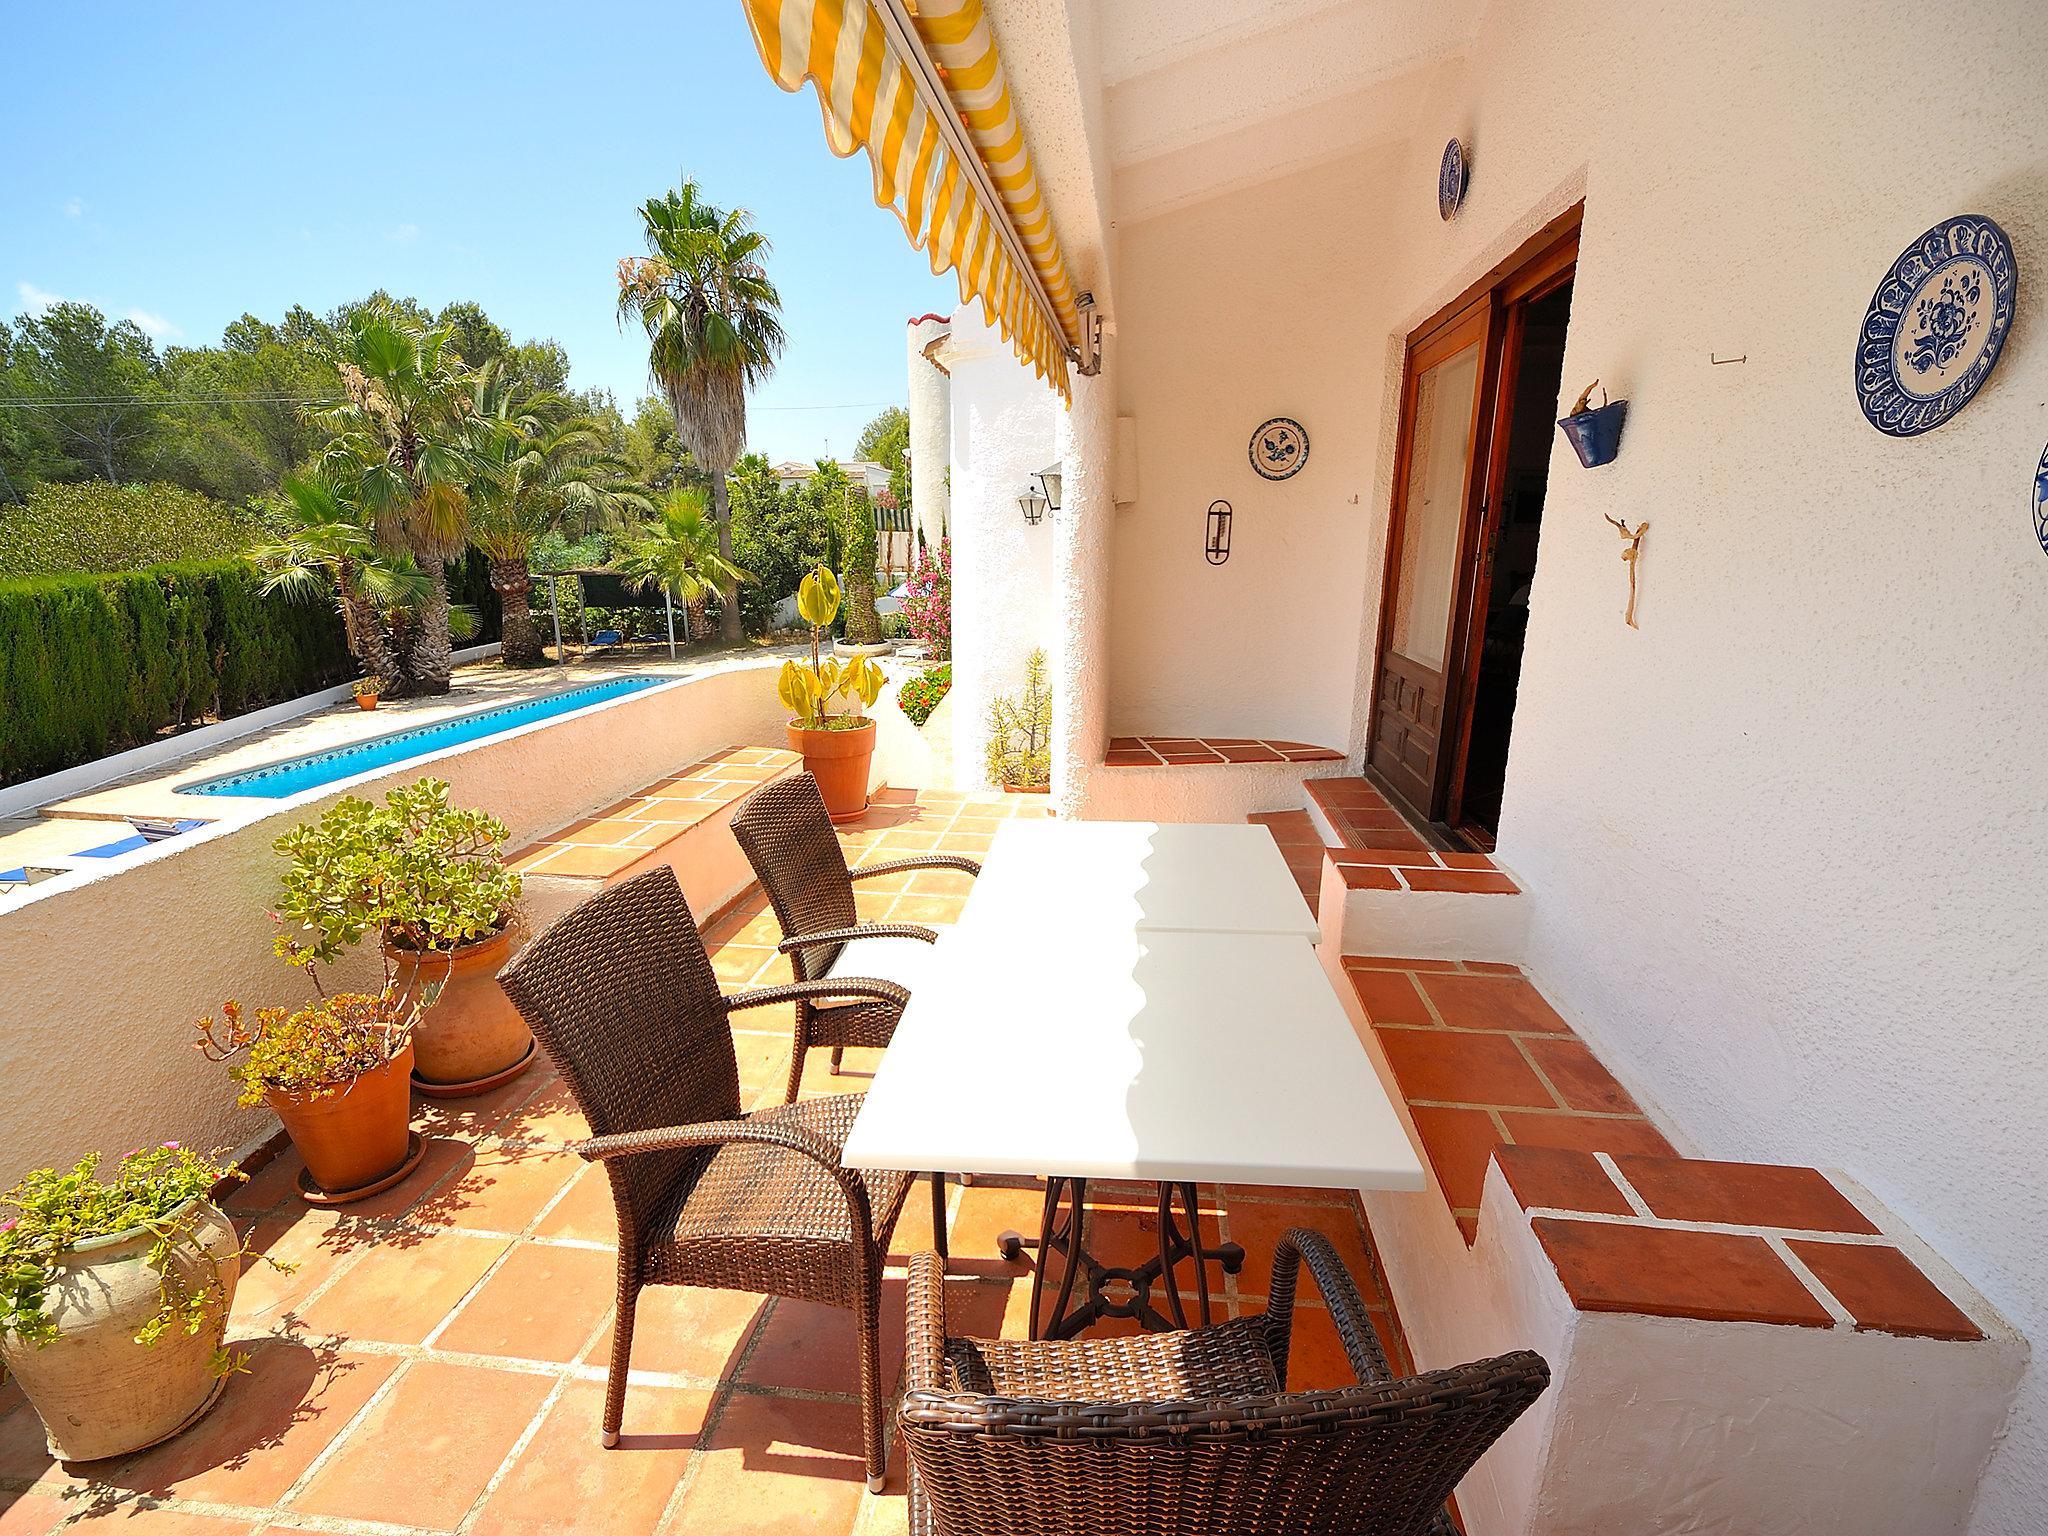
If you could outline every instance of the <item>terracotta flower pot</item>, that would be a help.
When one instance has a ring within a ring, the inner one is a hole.
[[[459,1097],[485,1091],[526,1069],[534,1057],[534,1042],[528,1027],[495,977],[511,957],[515,929],[511,925],[490,937],[456,948],[452,962],[446,953],[425,955],[386,944],[386,953],[397,969],[399,984],[416,997],[433,982],[442,984],[435,1002],[425,1009],[412,1036],[416,1059],[415,1081],[422,1091],[436,1097]]]
[[[1049,794],[1049,785],[1022,786],[1005,783],[1002,787],[1005,793],[1014,794]]]
[[[332,1195],[366,1188],[400,1168],[410,1155],[410,1079],[415,1051],[410,1043],[394,1059],[359,1077],[343,1091],[325,1095],[271,1090],[266,1101],[278,1115],[315,1184]]]
[[[355,700],[359,708],[366,711],[375,709],[379,701],[379,696],[374,694],[356,694]]]
[[[857,728],[838,730],[810,730],[793,720],[787,725],[790,750],[802,754],[805,769],[815,777],[831,819],[836,822],[858,818],[867,809],[870,766],[876,743],[876,727],[873,719],[864,719]]]
[[[220,1348],[240,1271],[240,1244],[228,1219],[210,1203],[196,1199],[179,1206],[164,1220],[187,1235],[173,1245],[162,1273],[146,1262],[157,1235],[141,1228],[85,1241],[59,1259],[45,1294],[44,1309],[59,1336],[42,1346],[9,1336],[0,1342],[0,1361],[21,1386],[43,1422],[51,1454],[65,1461],[92,1461],[132,1452],[167,1439],[200,1417],[221,1391],[224,1381],[213,1369],[214,1352]],[[160,1284],[170,1274],[187,1295],[206,1291],[217,1282],[219,1295],[209,1297],[202,1325],[194,1334],[173,1325],[154,1346],[139,1344],[135,1336],[160,1306]]]

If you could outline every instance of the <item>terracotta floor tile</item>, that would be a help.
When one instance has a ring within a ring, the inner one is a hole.
[[[1403,878],[1411,891],[1471,894],[1518,894],[1520,888],[1505,874],[1494,871],[1423,868],[1411,868],[1402,870]]]
[[[1547,1107],[1555,1102],[1510,1038],[1458,1031],[1381,1029],[1377,1032],[1404,1095],[1410,1099],[1485,1105]]]
[[[1349,973],[1352,986],[1370,1022],[1378,1024],[1400,1024],[1431,1025],[1436,1022],[1410,975],[1393,971],[1354,970]]]
[[[434,1340],[436,1348],[453,1352],[563,1362],[578,1360],[614,1301],[617,1265],[613,1254],[600,1250],[522,1241]]]
[[[1859,1330],[1950,1340],[1974,1340],[1982,1337],[1980,1329],[1902,1252],[1890,1246],[1830,1243],[1790,1238],[1787,1245],[1851,1314]]]
[[[997,1239],[1003,1230],[1014,1230],[1031,1239],[1038,1235],[1042,1218],[1044,1194],[1042,1186],[1016,1187],[981,1181],[959,1192],[951,1235],[951,1248],[956,1261],[994,1261],[998,1272],[1029,1273],[1031,1255],[1013,1266],[998,1258]]]
[[[1761,1238],[1620,1224],[1537,1217],[1531,1223],[1574,1304],[1584,1310],[1821,1327],[1832,1327],[1833,1318]]]
[[[71,1504],[59,1498],[36,1494],[0,1493],[0,1536],[44,1536],[75,1511]]]
[[[855,1314],[849,1310],[781,1297],[756,1333],[750,1354],[739,1379],[757,1387],[858,1394],[860,1387],[858,1338]],[[906,1285],[902,1278],[884,1278],[881,1305],[881,1357],[884,1382],[892,1389],[900,1372],[904,1349]]]
[[[288,1143],[220,1204],[227,1213],[235,1216],[271,1210],[287,1204],[295,1208],[304,1209],[295,1180],[304,1164]]]
[[[1228,1208],[1226,1222],[1230,1238],[1246,1249],[1246,1261],[1236,1283],[1241,1294],[1262,1297],[1269,1292],[1273,1256],[1281,1238],[1290,1227],[1302,1227],[1319,1231],[1329,1239],[1362,1291],[1369,1294],[1376,1290],[1365,1240],[1355,1214],[1321,1207],[1239,1204]],[[1303,1278],[1299,1295],[1314,1294],[1313,1282]]]
[[[1340,869],[1355,866],[1391,866],[1412,869],[1419,868],[1436,869],[1435,856],[1427,850],[1395,849],[1347,848],[1333,856]]]
[[[728,1377],[735,1372],[739,1355],[766,1303],[765,1298],[744,1292],[680,1286],[643,1287],[637,1303],[631,1369],[713,1381]],[[586,1363],[608,1368],[612,1331],[609,1326],[585,1355]],[[635,1414],[630,1394],[626,1410],[629,1427]]]
[[[860,1409],[853,1404],[737,1393],[728,1399],[674,1523],[666,1529],[675,1536],[783,1536],[796,1532],[829,1536],[850,1532],[865,1496]]]
[[[1673,1220],[1875,1235],[1880,1231],[1822,1174],[1813,1168],[1654,1157],[1619,1157],[1616,1164],[1655,1214]]]
[[[599,1443],[604,1390],[600,1382],[572,1382],[549,1409],[541,1428],[488,1498],[470,1530],[477,1536],[550,1536],[600,1527],[609,1536],[651,1536],[697,1444],[709,1410],[711,1394],[699,1390],[643,1385],[633,1388],[619,1443],[609,1450]]]
[[[1338,1390],[1359,1385],[1359,1376],[1347,1355],[1331,1314],[1321,1308],[1297,1306],[1291,1326],[1286,1389],[1290,1391]],[[1387,1311],[1374,1309],[1366,1317],[1396,1377],[1411,1374],[1407,1349]],[[1312,1289],[1305,1288],[1304,1294],[1313,1294]]]
[[[1574,1038],[1540,1039],[1523,1039],[1523,1047],[1570,1108],[1587,1112],[1629,1114],[1640,1112],[1635,1101],[1583,1043]]]
[[[0,1410],[0,1478],[49,1492],[72,1486],[78,1481],[50,1457],[44,1426],[33,1408],[23,1398]]]
[[[386,1219],[398,1219],[431,1196],[438,1186],[459,1172],[472,1156],[471,1143],[456,1137],[433,1136],[425,1138],[421,1162],[405,1179],[390,1189],[342,1208],[349,1220],[357,1222]]]
[[[590,1136],[588,1123],[576,1106],[567,1084],[558,1080],[504,1116],[493,1129],[505,1139],[550,1143],[559,1146]]]
[[[1421,1104],[1409,1110],[1448,1206],[1455,1210],[1476,1209],[1480,1203],[1487,1166],[1503,1135],[1491,1115],[1481,1109],[1435,1108]]]
[[[421,1343],[508,1248],[508,1239],[418,1229],[385,1234],[385,1240],[363,1251],[338,1283],[304,1309],[308,1326],[326,1334],[392,1343]]]
[[[1587,1151],[1531,1146],[1507,1146],[1496,1154],[1510,1187],[1524,1208],[1543,1208],[1630,1215],[1634,1209],[1597,1160]]]
[[[554,1383],[546,1376],[436,1362],[412,1363],[291,1504],[293,1511],[399,1523],[448,1531],[464,1518],[533,1418]]]
[[[327,1446],[334,1441],[399,1364],[391,1358],[331,1349],[288,1338],[269,1338],[242,1345],[248,1352],[248,1371],[231,1379],[220,1400],[200,1423],[166,1444],[143,1452],[99,1476],[112,1487],[155,1496],[258,1508],[274,1506]]]
[[[467,1167],[415,1206],[407,1219],[418,1225],[441,1225],[512,1234],[521,1233],[586,1165],[570,1152],[533,1146],[492,1142],[476,1150]]]
[[[1458,962],[1433,959],[1391,957],[1347,954],[1342,959],[1346,970],[1365,969],[1387,969],[1420,972],[1457,972]]]
[[[118,1506],[107,1510],[88,1509],[63,1529],[100,1533],[145,1536],[246,1536],[259,1528],[245,1521],[153,1506]]]
[[[1346,888],[1356,890],[1397,890],[1401,888],[1395,872],[1390,868],[1376,864],[1344,863],[1340,861],[1338,865],[1340,876]]]
[[[273,1322],[297,1308],[312,1291],[332,1277],[368,1239],[349,1240],[337,1234],[343,1220],[334,1213],[302,1207],[259,1218],[253,1224],[245,1218],[235,1223],[245,1242],[258,1254],[275,1261],[275,1265],[256,1259],[245,1260],[235,1296],[234,1321],[237,1327]]]
[[[567,1238],[614,1246],[617,1238],[617,1214],[612,1195],[610,1177],[601,1164],[586,1165],[559,1201],[535,1224],[534,1235],[549,1238]]]
[[[1421,984],[1448,1026],[1468,1029],[1566,1032],[1568,1027],[1530,983],[1518,976],[1431,975],[1421,978]]]
[[[1675,1156],[1670,1143],[1649,1121],[1639,1118],[1616,1119],[1567,1113],[1539,1114],[1504,1111],[1501,1117],[1516,1144],[1523,1145],[1571,1148],[1584,1151]]]

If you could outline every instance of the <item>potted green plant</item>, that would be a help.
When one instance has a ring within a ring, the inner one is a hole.
[[[356,705],[363,710],[372,710],[376,708],[381,696],[382,682],[375,675],[356,680],[352,690]]]
[[[389,985],[379,994],[339,992],[301,1008],[262,1007],[250,1018],[236,1000],[225,1003],[220,1021],[209,1017],[198,1022],[196,1047],[212,1061],[241,1059],[232,1069],[244,1108],[266,1103],[277,1115],[306,1164],[310,1184],[300,1188],[311,1204],[338,1205],[365,1198],[398,1182],[419,1162],[424,1146],[410,1128],[410,1077],[414,1061],[412,1035],[419,1016],[419,1003]]]
[[[865,812],[876,731],[875,722],[862,712],[878,698],[885,681],[880,669],[870,657],[822,658],[822,636],[838,614],[841,598],[839,582],[822,564],[802,581],[798,595],[798,611],[811,630],[811,654],[808,666],[794,659],[785,661],[778,683],[778,697],[791,714],[787,729],[790,749],[801,754],[807,771],[815,778],[832,820],[849,821]]]
[[[278,953],[301,966],[329,964],[368,936],[380,941],[398,993],[416,1000],[424,1010],[413,1032],[415,1086],[433,1097],[458,1097],[482,1092],[526,1070],[536,1053],[530,1032],[495,977],[511,955],[517,923],[521,878],[503,865],[506,825],[485,811],[451,806],[447,782],[426,778],[388,793],[381,806],[354,796],[343,797],[316,822],[290,828],[274,846],[290,859],[277,915],[309,938],[278,937]]]
[[[1016,700],[1001,694],[991,699],[986,764],[990,780],[1013,793],[1046,793],[1050,784],[1050,739],[1052,727],[1052,697],[1045,678],[1045,654],[1036,648],[1027,657],[1024,689]]]
[[[237,1175],[174,1142],[126,1154],[110,1179],[100,1179],[96,1152],[66,1172],[47,1168],[30,1173],[0,1199],[0,1366],[17,1379],[44,1424],[50,1453],[64,1461],[90,1461],[125,1454],[167,1439],[205,1413],[241,1360],[224,1347],[225,1329],[245,1252],[229,1220],[208,1198],[218,1184]]]

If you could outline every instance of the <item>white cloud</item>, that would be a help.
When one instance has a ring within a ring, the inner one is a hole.
[[[18,293],[21,301],[28,311],[38,313],[42,312],[63,301],[61,296],[24,280],[17,284]]]
[[[134,323],[154,340],[161,341],[183,335],[180,328],[162,317],[140,308],[132,308],[126,312],[126,318]]]
[[[63,206],[63,211],[68,218],[76,220],[81,218],[85,209],[85,205],[82,199],[76,196],[72,196],[66,200]]]
[[[416,241],[420,232],[419,227],[411,222],[395,226],[389,233],[388,239],[397,244],[410,245]]]

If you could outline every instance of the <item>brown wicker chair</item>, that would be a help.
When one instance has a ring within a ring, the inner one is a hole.
[[[934,1253],[914,1255],[909,1284],[908,1389],[897,1418],[910,1463],[912,1529],[924,1536],[1335,1536],[1453,1536],[1444,1505],[1459,1479],[1544,1388],[1550,1375],[1542,1358],[1527,1351],[1399,1380],[1393,1379],[1349,1275],[1322,1234],[1295,1228],[1279,1244],[1266,1312],[1201,1329],[1059,1342],[981,1341],[945,1335],[942,1260]],[[1305,1261],[1330,1310],[1360,1385],[1333,1391],[1284,1392],[1298,1265]]]
[[[647,1284],[695,1285],[799,1298],[851,1309],[858,1320],[869,1486],[879,1489],[884,1469],[879,1307],[884,1254],[914,1175],[845,1170],[839,1155],[862,1098],[852,1093],[743,1114],[730,1014],[763,1005],[849,996],[901,1007],[901,989],[876,980],[812,981],[724,996],[673,871],[663,866],[591,897],[532,940],[499,978],[562,1076],[595,1135],[574,1150],[606,1165],[618,1216],[617,1311],[602,1428],[604,1444],[615,1445],[621,1421],[638,1293]],[[944,1243],[944,1183],[933,1178],[934,1224]]]
[[[926,854],[849,869],[814,778],[799,772],[770,783],[753,793],[736,812],[731,827],[769,898],[785,936],[778,949],[791,956],[797,981],[837,976],[869,976],[913,986],[923,954],[914,941],[934,942],[937,934],[923,925],[860,923],[853,883],[873,877],[921,869],[950,869],[977,876],[980,864],[959,855]],[[812,1046],[831,1046],[833,1073],[839,1072],[844,1047],[886,1046],[901,1015],[902,1003],[864,999],[823,1005],[800,999],[795,1008],[795,1035],[785,1102],[796,1100],[806,1052]]]

